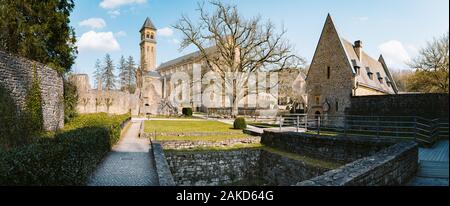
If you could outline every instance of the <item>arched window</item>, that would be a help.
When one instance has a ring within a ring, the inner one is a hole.
[[[339,111],[339,103],[337,99],[335,103],[336,111]]]
[[[320,103],[320,96],[315,96],[315,101],[316,105],[319,105]]]
[[[152,33],[150,38],[153,39],[154,39],[154,34]]]

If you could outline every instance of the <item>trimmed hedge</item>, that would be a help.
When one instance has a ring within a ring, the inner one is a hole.
[[[247,126],[245,118],[239,117],[240,118],[236,118],[233,125],[234,127],[234,129],[246,129],[247,127]]]
[[[68,185],[70,186],[85,185],[90,175],[115,143],[119,141],[121,130],[121,124],[128,119],[128,116],[108,116],[105,114],[97,114],[95,115],[83,115],[74,119],[65,127],[63,132],[55,135],[53,139],[42,139],[37,143],[6,151],[0,152],[0,185],[64,186]]]
[[[192,108],[182,108],[182,113],[184,116],[191,117],[193,115],[193,111]]]

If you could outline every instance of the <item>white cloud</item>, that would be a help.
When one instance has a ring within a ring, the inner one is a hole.
[[[118,51],[120,50],[120,46],[116,39],[115,38],[112,32],[100,32],[91,31],[84,33],[78,41],[77,45],[80,51],[98,51],[105,52]]]
[[[157,34],[164,37],[169,37],[173,35],[174,33],[174,32],[171,28],[167,27],[160,29],[158,29]]]
[[[115,36],[118,37],[123,37],[127,36],[127,33],[124,31],[120,31],[116,33]]]
[[[389,66],[393,68],[403,69],[407,67],[406,63],[410,61],[411,59],[410,55],[401,42],[396,40],[392,40],[381,44],[378,48],[378,49],[383,55],[385,60],[388,65]]]
[[[100,7],[101,7],[105,9],[114,9],[125,5],[136,4],[142,4],[146,2],[146,0],[102,0],[101,4],[100,2]]]
[[[106,27],[106,23],[104,19],[100,18],[92,18],[84,20],[79,23],[80,26],[88,27],[92,29],[101,29],[105,27]]]
[[[369,17],[364,16],[362,17],[358,17],[358,20],[362,22],[368,21],[369,19]]]
[[[117,18],[115,17],[120,16],[121,13],[120,10],[111,10],[113,11],[108,11],[108,16],[109,14],[111,18]]]

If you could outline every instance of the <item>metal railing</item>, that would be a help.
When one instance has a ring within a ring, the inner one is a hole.
[[[319,115],[291,114],[268,118],[259,122],[271,123],[273,128],[278,127],[281,131],[285,131],[288,127],[287,131],[299,131],[323,135],[355,136],[360,137],[392,138],[403,139],[413,139],[419,142],[432,143],[439,139],[448,138],[448,133],[449,129],[448,118],[443,118],[430,120],[425,118],[412,116],[365,116],[349,115],[335,116]]]

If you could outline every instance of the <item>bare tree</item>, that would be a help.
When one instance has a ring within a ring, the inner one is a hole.
[[[421,85],[419,90],[426,92],[440,92],[449,93],[449,32],[442,37],[427,43],[426,47],[420,50],[419,55],[410,63],[410,67],[416,69],[415,77],[416,81],[413,81],[415,85]]]
[[[180,31],[184,34],[184,38],[181,44],[181,50],[193,44],[197,47],[207,66],[219,76],[227,88],[233,88],[232,94],[226,94],[232,105],[232,116],[238,115],[238,104],[245,94],[245,90],[250,74],[257,71],[272,71],[287,68],[297,67],[304,60],[294,54],[293,46],[284,37],[287,31],[283,29],[277,35],[275,26],[269,21],[263,23],[260,16],[249,19],[244,18],[238,12],[236,5],[226,5],[218,1],[211,1],[210,4],[215,10],[212,14],[206,11],[204,2],[198,4],[198,9],[200,16],[198,23],[194,23],[189,17],[183,15],[174,28]]]
[[[111,96],[110,98],[110,94],[107,95],[109,96],[105,98],[105,104],[107,108],[107,113],[109,114],[110,107],[113,105],[114,101],[114,100]]]
[[[90,98],[86,97],[82,97],[81,99],[80,97],[80,100],[84,108],[84,111],[86,114],[87,110],[86,108],[90,101]]]

